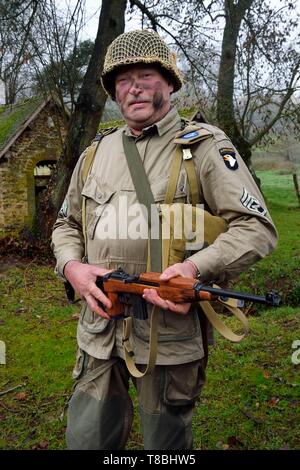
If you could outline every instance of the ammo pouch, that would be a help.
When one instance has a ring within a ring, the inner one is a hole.
[[[173,264],[182,262],[186,258],[193,252],[199,251],[213,243],[220,234],[227,231],[227,225],[224,219],[212,215],[200,207],[189,204],[181,203],[174,203],[172,204],[164,204],[160,205],[162,232],[162,271]]]

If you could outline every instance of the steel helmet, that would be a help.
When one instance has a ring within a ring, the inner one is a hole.
[[[179,91],[183,83],[181,74],[176,64],[176,54],[172,52],[158,34],[149,30],[133,30],[135,31],[126,32],[117,37],[109,46],[106,53],[101,79],[103,87],[108,94],[115,100],[115,84],[114,77],[118,68],[122,66],[134,64],[157,64],[166,72],[172,83],[174,88],[173,92]]]

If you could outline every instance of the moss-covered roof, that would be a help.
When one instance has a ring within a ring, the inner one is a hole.
[[[39,108],[42,108],[45,103],[45,99],[41,97],[37,97],[25,100],[14,105],[4,105],[0,106],[0,157],[2,152],[22,129],[25,123],[30,120],[31,117],[35,115]]]

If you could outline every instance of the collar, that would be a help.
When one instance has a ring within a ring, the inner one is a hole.
[[[176,126],[177,131],[180,127],[180,117],[176,108],[175,107],[171,107],[170,111],[159,121],[143,129],[142,133],[137,137],[136,135],[136,139],[140,139],[147,135],[157,133],[161,137],[169,131]],[[126,135],[133,136],[129,127],[126,124],[124,131]]]

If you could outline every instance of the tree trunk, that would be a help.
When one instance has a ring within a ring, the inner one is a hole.
[[[101,85],[100,76],[103,66],[105,54],[108,46],[118,35],[124,32],[125,24],[125,13],[127,0],[103,0],[96,39],[93,52],[84,79],[74,111],[71,117],[63,153],[57,164],[48,186],[47,191],[38,210],[34,230],[36,235],[44,239],[49,239],[53,224],[64,198],[74,168],[82,151],[89,145],[96,134],[106,101],[107,97]]]
[[[218,81],[217,108],[217,120],[219,125],[231,139],[233,143],[237,148],[245,162],[249,167],[251,162],[251,145],[242,135],[238,128],[234,112],[234,73],[236,57],[236,48],[238,36],[242,20],[246,12],[250,7],[254,0],[241,0],[236,4],[231,0],[225,0],[225,15],[226,19],[225,24],[222,43],[222,47]]]
[[[293,173],[293,178],[294,186],[296,194],[298,200],[299,208],[300,206],[300,193],[298,180],[297,173]]]

